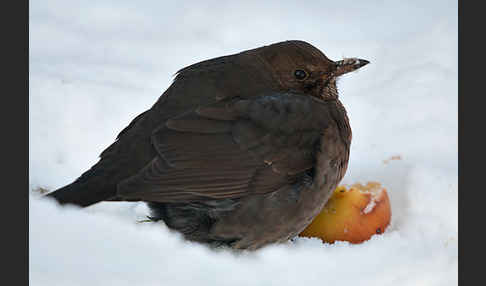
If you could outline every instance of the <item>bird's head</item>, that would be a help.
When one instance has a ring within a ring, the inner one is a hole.
[[[263,61],[279,83],[279,87],[284,90],[309,94],[318,98],[326,100],[338,98],[338,93],[336,85],[336,80],[342,75],[356,70],[369,63],[369,61],[356,58],[347,58],[337,61],[333,61],[327,58],[320,50],[308,43],[303,41],[286,41],[259,48],[252,51],[255,54]]]

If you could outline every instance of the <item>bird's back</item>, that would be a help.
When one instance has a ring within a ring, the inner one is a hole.
[[[267,89],[274,88],[268,74],[263,72],[264,67],[261,61],[257,60],[254,54],[242,53],[208,60],[189,66],[177,72],[176,77],[170,87],[162,94],[151,108],[137,116],[131,123],[120,132],[115,141],[100,154],[100,160],[72,183],[47,195],[54,198],[61,204],[74,204],[82,206],[87,206],[105,200],[126,200],[117,195],[118,183],[140,171],[156,157],[157,153],[153,146],[151,137],[154,131],[158,129],[166,123],[168,119],[194,110],[198,107],[208,105],[228,97],[244,95],[251,96],[258,94]],[[252,85],[240,85],[245,82],[252,82]]]

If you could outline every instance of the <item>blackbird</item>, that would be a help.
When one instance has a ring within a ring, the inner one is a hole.
[[[347,170],[352,135],[346,111],[339,99],[336,81],[338,77],[368,64],[366,60],[355,58],[333,61],[329,59],[318,49],[307,42],[291,40],[196,63],[178,71],[173,82],[152,107],[139,115],[119,133],[115,142],[101,153],[99,161],[72,183],[47,195],[60,203],[87,206],[103,201],[143,201],[149,204],[152,220],[163,220],[168,227],[182,233],[186,239],[213,245],[225,245],[238,249],[257,249],[270,243],[284,242],[300,233],[321,210]]]

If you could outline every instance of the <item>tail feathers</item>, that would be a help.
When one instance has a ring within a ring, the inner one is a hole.
[[[106,200],[113,200],[116,196],[116,184],[111,184],[107,183],[102,176],[96,176],[96,172],[88,171],[74,182],[68,185],[54,191],[45,196],[56,199],[61,204],[72,204],[84,207]]]

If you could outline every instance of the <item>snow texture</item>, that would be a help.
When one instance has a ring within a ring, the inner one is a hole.
[[[358,245],[341,242],[326,245],[317,239],[300,238],[282,245],[273,245],[256,252],[236,254],[228,250],[215,251],[183,240],[160,223],[136,223],[149,213],[143,203],[101,203],[85,209],[61,206],[31,193],[29,207],[29,285],[335,285],[456,285],[458,281],[458,204],[457,43],[457,1],[250,1],[231,2],[215,1],[141,1],[86,0],[82,1],[30,0],[29,149],[30,187],[58,188],[71,182],[98,160],[97,156],[135,116],[149,108],[170,84],[174,73],[181,68],[195,62],[289,39],[306,40],[321,49],[330,59],[341,60],[347,56],[370,60],[370,64],[358,71],[344,76],[338,82],[341,100],[347,109],[353,131],[350,164],[342,184],[377,181],[387,189],[392,209],[392,222],[386,232]],[[386,160],[393,156],[401,160]]]

